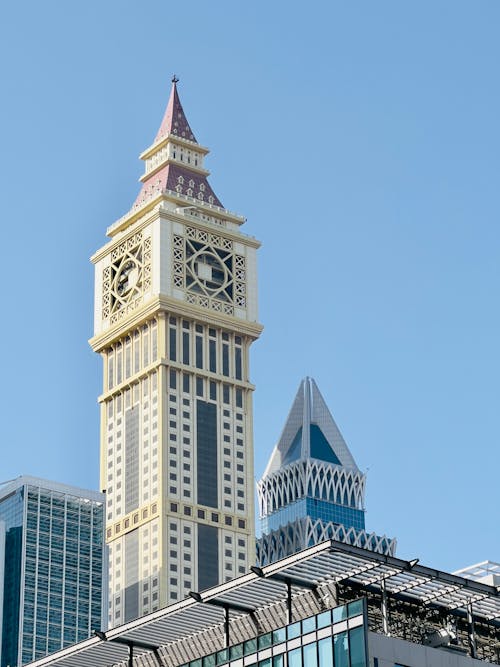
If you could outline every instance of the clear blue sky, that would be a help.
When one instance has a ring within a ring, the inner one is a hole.
[[[1,105],[0,120],[3,275],[1,479],[29,473],[94,488],[98,485],[98,396],[102,365],[86,344],[92,333],[93,272],[88,257],[105,242],[105,228],[129,209],[138,191],[139,153],[152,142],[166,105],[172,72],[178,74],[181,99],[197,139],[213,150],[208,160],[213,188],[227,207],[249,217],[244,230],[262,240],[259,269],[260,318],[266,329],[254,348],[256,474],[260,475],[282,427],[301,377],[314,376],[359,466],[368,470],[367,527],[399,539],[399,554],[448,571],[489,558],[500,562],[499,501],[499,315],[500,39],[500,3],[496,0],[267,2],[116,0],[76,2],[4,2],[0,26]]]

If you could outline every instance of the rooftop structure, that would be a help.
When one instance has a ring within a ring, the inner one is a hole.
[[[482,562],[456,571],[455,574],[471,580],[482,582],[494,586],[500,586],[500,564],[492,561],[484,561]]]
[[[187,666],[205,667],[254,665],[280,667],[332,666],[330,651],[337,651],[337,665],[350,663],[340,661],[350,656],[352,666],[410,664],[414,667],[432,666],[479,667],[483,661],[500,664],[500,596],[497,588],[421,565],[417,560],[407,561],[333,541],[328,541],[262,568],[254,567],[246,575],[200,594],[196,592],[174,605],[70,647],[54,655],[33,663],[32,667],[106,667],[128,664],[137,667]],[[360,634],[366,639],[363,650]]]
[[[27,476],[22,476],[0,487],[0,667],[16,667],[88,637],[106,621],[103,612],[103,592],[106,588],[104,561],[103,496],[99,493]]]
[[[257,541],[257,562],[265,565],[327,539],[335,539],[383,553],[394,554],[397,541],[365,531],[365,513],[364,500],[366,477],[359,469],[313,378],[305,378],[301,383],[282,433],[262,478],[257,485],[262,536]]]

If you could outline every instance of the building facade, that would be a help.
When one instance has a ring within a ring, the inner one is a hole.
[[[245,575],[200,594],[195,592],[188,598],[157,612],[104,633],[56,655],[36,662],[32,667],[120,667],[127,664],[131,667],[284,667],[475,667],[500,663],[500,598],[497,588],[421,565],[417,559],[408,561],[331,540],[324,542],[280,561],[261,568],[255,566]]]
[[[204,160],[209,150],[198,143],[183,112],[174,78],[166,112],[153,144],[140,156],[146,164],[141,189],[132,209],[106,231],[111,240],[95,254],[95,333],[90,345],[102,356],[104,367],[103,392],[101,396],[101,489],[106,492],[106,532],[110,561],[109,624],[119,624],[183,598],[190,589],[201,590],[243,573],[254,560],[254,487],[252,431],[252,386],[249,376],[249,348],[262,329],[257,321],[256,254],[259,243],[239,230],[245,219],[226,210],[208,183]]]
[[[259,505],[261,535],[257,541],[257,562],[262,565],[281,559],[324,540],[333,539],[391,555],[395,554],[396,540],[365,531],[365,515],[364,500],[366,477],[358,468],[313,378],[305,378],[301,383],[282,433],[262,478],[257,485]]]
[[[103,591],[106,586],[104,566],[104,529],[103,518],[104,500],[101,494],[27,476],[23,476],[4,485],[0,490],[0,667],[17,667],[86,638],[103,625]]]

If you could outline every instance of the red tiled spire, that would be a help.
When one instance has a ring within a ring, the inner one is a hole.
[[[135,208],[161,192],[168,190],[176,192],[181,195],[195,198],[199,202],[207,203],[223,208],[222,204],[213,191],[205,176],[209,173],[201,167],[202,155],[207,154],[207,150],[200,146],[198,150],[198,162],[194,164],[183,159],[180,149],[171,157],[162,165],[162,159],[157,167],[146,173],[140,180],[144,183],[134,204]],[[166,110],[160,127],[153,143],[153,147],[168,136],[178,137],[191,142],[198,143],[188,123],[178,95],[176,85],[178,81],[174,74],[172,81],[172,88]],[[196,153],[196,146],[192,146]]]
[[[154,141],[157,142],[168,134],[173,134],[197,143],[187,120],[178,95],[176,85],[178,80],[175,74],[172,79],[172,86],[169,101],[161,124]]]

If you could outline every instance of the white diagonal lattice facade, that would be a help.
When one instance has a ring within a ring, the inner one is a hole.
[[[318,460],[306,459],[289,464],[268,477],[262,478],[257,485],[260,515],[264,516],[273,513],[283,507],[308,496],[355,508],[364,511],[365,475],[358,470],[346,469],[342,467]]]
[[[366,477],[357,466],[314,381],[307,377],[301,383],[281,436],[274,450],[265,472],[257,487],[262,536],[257,542],[257,561],[261,565],[278,560],[326,539],[334,539],[382,553],[394,554],[396,540],[365,531],[364,500]]]
[[[257,563],[262,566],[275,562],[315,544],[331,539],[358,547],[364,548],[379,553],[394,555],[396,547],[396,539],[379,536],[373,532],[369,533],[365,530],[360,530],[342,525],[337,525],[332,522],[324,522],[320,519],[314,520],[310,517],[304,517],[263,536],[257,540]]]

